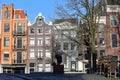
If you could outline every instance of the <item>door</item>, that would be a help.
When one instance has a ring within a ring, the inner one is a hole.
[[[76,61],[71,61],[71,71],[76,71]]]

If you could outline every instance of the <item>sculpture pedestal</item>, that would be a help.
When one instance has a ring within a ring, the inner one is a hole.
[[[61,73],[59,74],[64,74],[64,65],[53,65],[53,73],[59,73],[57,74]]]

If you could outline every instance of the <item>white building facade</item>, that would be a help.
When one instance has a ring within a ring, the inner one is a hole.
[[[55,19],[54,24],[54,50],[57,51],[53,54],[56,54],[58,50],[59,53],[59,51],[62,52],[62,64],[64,64],[64,71],[67,72],[74,72],[83,71],[84,64],[80,61],[78,61],[78,53],[77,46],[78,46],[76,42],[74,41],[76,38],[77,33],[76,35],[77,23],[77,19]]]

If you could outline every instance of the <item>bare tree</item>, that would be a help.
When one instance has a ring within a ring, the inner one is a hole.
[[[57,4],[56,7],[56,11],[57,15],[61,17],[62,18],[77,18],[78,20],[78,26],[76,30],[77,34],[77,40],[76,38],[72,38],[68,36],[67,37],[75,42],[80,46],[78,47],[83,47],[80,51],[82,54],[83,48],[84,48],[83,45],[87,47],[86,48],[88,51],[88,53],[90,57],[89,56],[89,61],[90,65],[89,66],[91,70],[92,73],[93,64],[92,61],[92,56],[95,52],[95,35],[98,27],[99,19],[101,15],[100,16],[101,12],[101,1],[103,0],[65,0],[64,4]]]

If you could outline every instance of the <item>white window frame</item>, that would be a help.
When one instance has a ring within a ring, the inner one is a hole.
[[[46,50],[45,52],[45,56],[49,58],[51,58],[51,51],[50,50]]]
[[[10,45],[10,38],[9,37],[4,37],[4,47],[9,47]],[[7,40],[5,40],[5,38],[9,39]]]
[[[30,49],[29,52],[29,58],[35,58],[35,50],[34,49]]]
[[[46,34],[50,34],[51,32],[51,28],[49,27],[45,27],[45,31]],[[47,32],[46,30],[47,28],[48,30]]]
[[[38,46],[42,46],[43,44],[43,39],[41,38],[37,38],[37,44]]]
[[[112,44],[112,34],[110,34],[111,46],[111,48],[118,48],[119,46],[119,42],[118,41],[119,37],[117,33],[112,33],[117,35],[117,47],[113,47]]]
[[[35,38],[30,38],[29,41],[29,46],[34,46],[35,44]]]
[[[102,56],[106,56],[106,51],[104,50],[100,50],[99,56],[100,55],[101,57],[101,51],[104,51],[104,53],[102,53]]]
[[[45,38],[45,45],[50,45],[51,41],[51,39],[49,38]]]
[[[63,50],[69,50],[69,42],[65,41],[67,42],[63,42],[63,45]],[[65,47],[64,44],[67,43],[68,44],[68,48],[66,49],[64,47]]]
[[[110,26],[113,27],[117,27],[118,23],[117,15],[113,14],[111,15],[110,16]],[[115,24],[111,24],[111,21],[116,21],[116,26]],[[116,19],[113,19],[114,18]]]
[[[39,49],[38,50],[38,55],[37,53],[38,58],[43,58],[43,50]]]
[[[20,19],[20,14],[15,14],[14,17],[14,19]]]
[[[4,61],[9,61],[10,56],[10,52],[6,51],[4,51]],[[6,58],[5,59],[5,54],[8,54],[8,57]]]
[[[99,40],[99,45],[101,46],[105,46],[105,38],[104,37],[100,37]],[[103,39],[102,43],[100,43],[100,39]]]

